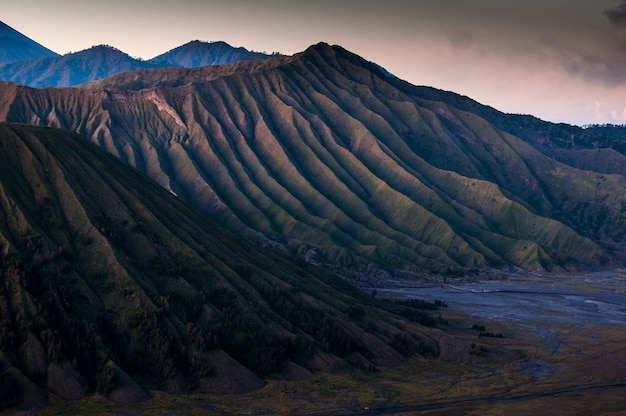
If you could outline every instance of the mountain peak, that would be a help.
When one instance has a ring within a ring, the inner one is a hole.
[[[375,73],[380,72],[386,78],[391,78],[395,76],[380,65],[372,61],[368,61],[362,57],[350,51],[339,45],[332,45],[325,42],[320,42],[310,46],[300,55],[304,57],[317,55],[322,57],[325,61],[330,62],[339,58],[344,59],[360,67],[366,68],[366,69]]]
[[[304,55],[312,53],[327,54],[334,54],[339,53],[342,51],[347,52],[345,49],[338,45],[332,45],[325,42],[318,42],[318,43],[311,45],[305,49],[302,53]]]
[[[150,60],[150,62],[155,62],[166,63],[173,66],[179,66],[187,68],[215,65],[223,65],[245,60],[261,60],[266,59],[272,56],[264,53],[250,51],[242,47],[234,47],[223,41],[206,42],[198,40],[194,40],[185,44],[173,49]]]
[[[121,55],[130,57],[129,55],[117,48],[110,45],[104,44],[95,45],[85,49],[79,51],[73,52],[63,56],[65,58],[72,56],[81,55],[100,54],[104,54]]]

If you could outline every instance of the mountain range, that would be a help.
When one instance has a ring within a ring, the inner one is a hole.
[[[587,171],[566,160],[571,152],[604,153],[599,159],[623,158],[622,139],[584,131],[573,126],[553,125],[528,116],[506,115],[461,96],[424,87],[416,87],[381,72],[378,67],[340,47],[320,43],[297,55],[197,68],[158,68],[124,73],[72,89],[36,89],[15,85],[1,86],[0,120],[51,126],[80,133],[143,172],[188,203],[240,234],[312,262],[349,269],[377,265],[398,270],[437,272],[511,266],[532,269],[605,267],[623,262],[626,199],[626,178],[589,165]]]
[[[359,279],[477,274],[484,269],[553,270],[607,269],[626,265],[626,139],[621,126],[597,126],[587,129],[542,121],[532,116],[506,114],[455,93],[408,84],[340,46],[319,43],[293,56],[276,55],[245,59],[225,44],[192,42],[150,61],[135,60],[113,47],[100,46],[58,58],[36,49],[32,60],[0,64],[0,149],[0,406],[45,404],[47,392],[68,400],[99,392],[123,404],[147,399],[149,388],[177,392],[240,393],[262,386],[266,377],[297,381],[319,371],[335,373],[397,364],[412,354],[488,363],[515,355],[497,346],[489,358],[472,356],[469,344],[437,326],[441,323],[413,306],[391,304],[356,289],[337,276]],[[32,84],[75,86],[36,88],[12,80],[7,68],[20,68]],[[232,61],[226,65],[182,67]]]
[[[112,46],[100,45],[81,51],[60,56],[0,22],[0,80],[15,82],[34,87],[68,87],[102,79],[115,74],[149,68],[176,66],[188,68],[207,65],[227,64],[244,60],[254,60],[265,59],[271,56],[263,53],[249,51],[241,47],[235,48],[224,42],[209,42],[193,41],[146,61],[134,58]]]

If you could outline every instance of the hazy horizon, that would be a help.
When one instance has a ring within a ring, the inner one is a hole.
[[[470,3],[459,0],[390,0],[384,3],[369,1],[356,2],[343,0],[311,2],[276,0],[254,2],[250,0],[226,1],[180,0],[176,2],[139,0],[131,1],[112,0],[105,5],[101,2],[66,0],[62,3],[23,0],[4,6],[0,20],[48,48],[61,54],[83,50],[98,44],[109,44],[137,58],[148,59],[193,40],[222,41],[256,51],[294,54],[320,41],[339,45],[381,65],[395,75],[413,84],[432,86],[465,95],[504,112],[530,114],[549,121],[575,124],[610,123],[626,123],[626,0],[531,0],[521,3],[506,3],[496,0],[476,0]]]

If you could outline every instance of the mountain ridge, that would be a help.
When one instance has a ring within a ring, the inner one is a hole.
[[[264,244],[275,245],[299,257],[317,258],[320,263],[352,269],[364,261],[418,272],[512,266],[533,269],[605,267],[622,261],[619,253],[624,242],[624,177],[576,169],[558,162],[515,135],[494,126],[485,118],[441,101],[431,101],[399,88],[396,80],[385,75],[376,66],[342,48],[321,43],[293,56],[198,69],[159,69],[120,75],[79,88],[41,91],[6,86],[4,120],[40,124],[77,131],[143,171],[184,200],[233,229]]]
[[[84,50],[60,56],[6,25],[0,22],[0,80],[20,83],[37,88],[48,87],[68,87],[102,79],[114,74],[150,68],[175,66],[180,67],[196,67],[206,65],[226,64],[244,60],[261,60],[278,54],[269,55],[262,53],[249,51],[242,47],[235,48],[223,41],[211,42],[192,41],[148,60],[136,59],[114,47],[106,45],[97,45]]]

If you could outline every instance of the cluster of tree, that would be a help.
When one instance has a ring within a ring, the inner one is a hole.
[[[50,364],[69,363],[86,380],[85,393],[108,394],[117,387],[116,365],[133,377],[150,380],[157,385],[182,373],[190,390],[214,372],[209,352],[222,349],[240,363],[262,377],[281,371],[287,359],[303,364],[309,361],[317,349],[345,358],[356,352],[369,360],[376,355],[358,338],[369,320],[370,305],[361,303],[356,299],[330,307],[299,288],[308,277],[295,277],[292,285],[274,277],[286,272],[279,270],[262,270],[246,263],[226,265],[228,259],[218,259],[222,268],[220,272],[205,263],[189,260],[170,248],[142,221],[126,221],[103,215],[96,221],[98,230],[129,260],[131,277],[150,276],[149,283],[138,280],[122,285],[112,270],[84,270],[79,259],[82,248],[92,243],[77,231],[64,230],[58,214],[59,209],[52,200],[44,199],[37,207],[40,228],[74,244],[67,247],[57,247],[42,234],[24,234],[15,241],[19,254],[0,257],[0,349],[16,358],[16,366],[38,384],[45,386],[47,369]],[[388,304],[391,311],[428,326],[434,326],[437,321],[423,311],[447,305],[439,301],[410,300]],[[415,334],[391,334],[390,346],[406,356],[436,353]],[[138,240],[149,242],[161,250],[147,259],[132,257]],[[137,297],[142,297],[143,307],[112,311],[103,305],[106,297],[130,306]],[[14,391],[6,386],[0,393],[0,405],[14,405]],[[37,349],[31,345],[42,345],[40,359],[28,362]],[[226,280],[227,273],[234,273],[244,281]],[[273,322],[280,322],[283,330],[270,329]],[[86,292],[100,298],[93,305]],[[342,284],[329,279],[328,284],[333,288]],[[373,305],[378,301],[364,295]],[[260,298],[251,303],[250,296]]]
[[[379,303],[382,307],[391,312],[401,316],[413,322],[415,322],[428,327],[435,327],[439,323],[445,323],[441,316],[437,319],[425,311],[435,311],[442,307],[447,307],[446,303],[439,300],[435,300],[431,302],[414,298],[412,299],[390,300],[383,300]]]
[[[399,352],[406,357],[410,357],[416,354],[424,356],[437,356],[437,351],[432,346],[425,343],[422,340],[418,339],[410,334],[395,334],[391,344],[395,350]]]
[[[471,346],[469,353],[471,355],[482,357],[486,357],[487,356],[489,351],[486,347],[482,345],[478,346],[474,343],[472,343]]]
[[[496,338],[504,338],[503,334],[499,332],[498,333],[490,332],[487,331],[485,326],[481,324],[472,324],[472,329],[478,332],[479,332],[479,338],[485,337]]]
[[[432,301],[428,301],[420,299],[414,298],[408,299],[398,299],[393,301],[394,304],[409,307],[415,309],[431,310],[432,311],[437,310],[442,307],[446,307],[448,306],[446,302],[436,299]]]
[[[371,357],[372,353],[355,337],[340,316],[336,316],[330,311],[319,307],[315,307],[306,302],[299,291],[295,287],[291,290],[267,286],[256,288],[275,312],[301,331],[317,344],[325,351],[344,357],[356,351],[367,357]],[[305,342],[303,351],[291,350],[295,360],[308,359],[307,354],[312,350]],[[365,313],[364,310],[355,306],[352,313],[361,316]]]
[[[0,347],[2,351],[16,358],[16,365],[35,382],[45,383],[47,366],[52,363],[60,363],[66,360],[81,374],[86,377],[92,389],[103,392],[110,388],[110,384],[98,382],[99,374],[103,372],[109,350],[102,336],[103,332],[99,325],[110,322],[101,316],[92,323],[74,313],[70,301],[73,293],[68,281],[72,282],[72,266],[58,256],[37,264],[26,265],[15,257],[7,256],[2,261],[0,276],[4,284],[0,289]],[[42,345],[42,355],[36,345]]]
[[[504,336],[502,333],[484,332],[480,332],[479,334],[479,338],[485,337],[498,338],[504,338]]]

